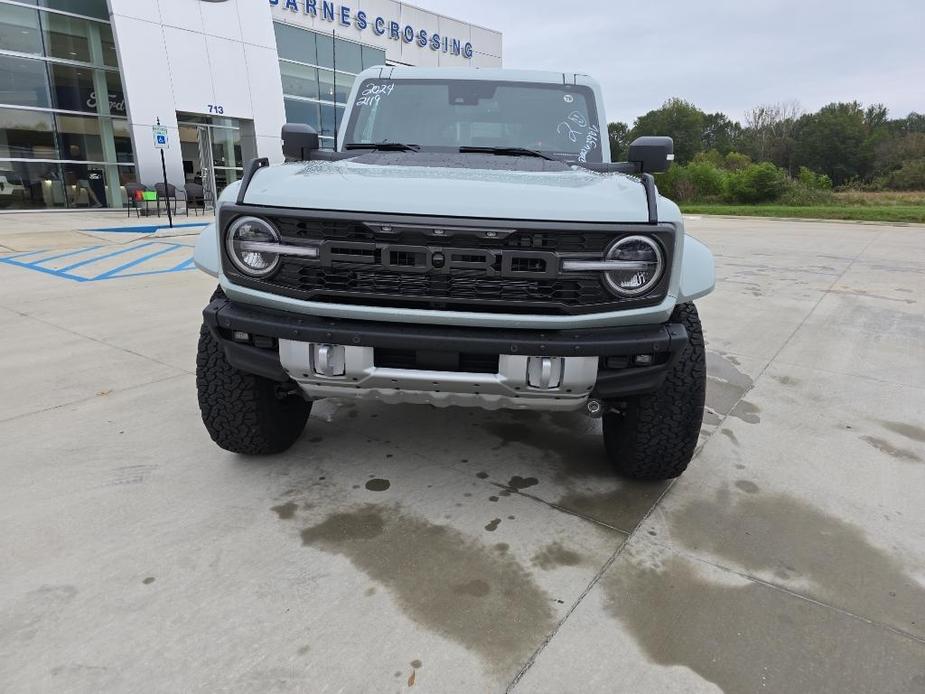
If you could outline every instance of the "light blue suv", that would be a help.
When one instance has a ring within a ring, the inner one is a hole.
[[[201,235],[195,256],[198,267],[217,278],[220,286],[204,311],[197,366],[197,384],[203,420],[213,439],[224,449],[245,454],[277,453],[289,448],[301,435],[314,400],[332,397],[495,409],[582,410],[602,419],[605,447],[618,472],[632,478],[661,479],[679,475],[689,464],[701,426],[705,387],[704,342],[694,300],[713,290],[714,272],[711,251],[685,233],[679,207],[658,195],[652,173],[665,170],[673,152],[670,138],[642,137],[630,146],[628,162],[612,163],[600,87],[583,75],[522,71],[375,67],[358,75],[333,151],[320,150],[318,133],[303,124],[283,127],[284,165],[252,160],[241,182],[228,188],[219,200],[216,223]]]

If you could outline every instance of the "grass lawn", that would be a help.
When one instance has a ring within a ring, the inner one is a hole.
[[[801,206],[790,206],[774,204],[761,204],[749,205],[718,203],[681,203],[681,209],[686,214],[704,214],[822,219],[925,223],[925,192],[894,193],[864,192],[834,192],[832,202],[823,205]]]

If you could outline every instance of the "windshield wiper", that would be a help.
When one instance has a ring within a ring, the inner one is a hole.
[[[346,150],[360,150],[365,149],[379,151],[399,151],[403,152],[412,151],[416,152],[421,150],[421,146],[416,144],[408,144],[384,141],[376,143],[348,143],[344,146]]]
[[[501,156],[528,156],[540,158],[551,161],[560,161],[556,158],[535,150],[517,147],[501,147],[479,146],[463,146],[459,148],[459,153],[482,153],[493,154]]]

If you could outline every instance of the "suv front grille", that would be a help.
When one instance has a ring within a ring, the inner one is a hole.
[[[324,242],[320,259],[282,256],[276,273],[258,281],[235,274],[234,282],[308,301],[397,308],[523,314],[572,315],[654,304],[664,297],[665,282],[650,296],[639,299],[616,298],[605,286],[600,272],[560,272],[561,258],[600,258],[615,239],[630,233],[615,226],[599,231],[540,228],[519,228],[516,222],[502,224],[495,237],[478,228],[464,227],[461,220],[446,225],[436,234],[434,225],[369,224],[356,220],[321,219],[279,215],[268,217],[280,234],[282,243]],[[670,235],[663,233],[667,259],[670,264]]]

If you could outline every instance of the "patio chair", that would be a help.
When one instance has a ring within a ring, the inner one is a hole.
[[[210,209],[214,209],[214,202],[211,192],[205,189],[202,185],[195,183],[186,183],[185,188],[186,200],[187,208],[196,211],[201,210],[203,215]]]
[[[158,214],[160,214],[160,203],[163,199],[166,205],[170,205],[172,199],[174,214],[179,214],[179,200],[184,201],[184,213],[189,217],[189,210],[187,197],[185,192],[178,189],[173,184],[167,183],[165,188],[165,183],[158,183],[154,186],[158,199]]]
[[[139,183],[126,183],[124,186],[128,200],[124,203],[127,210],[127,217],[130,217],[133,210],[136,212],[136,216],[141,216],[141,210],[146,209],[145,205],[139,205],[142,192],[152,192],[147,186]]]

